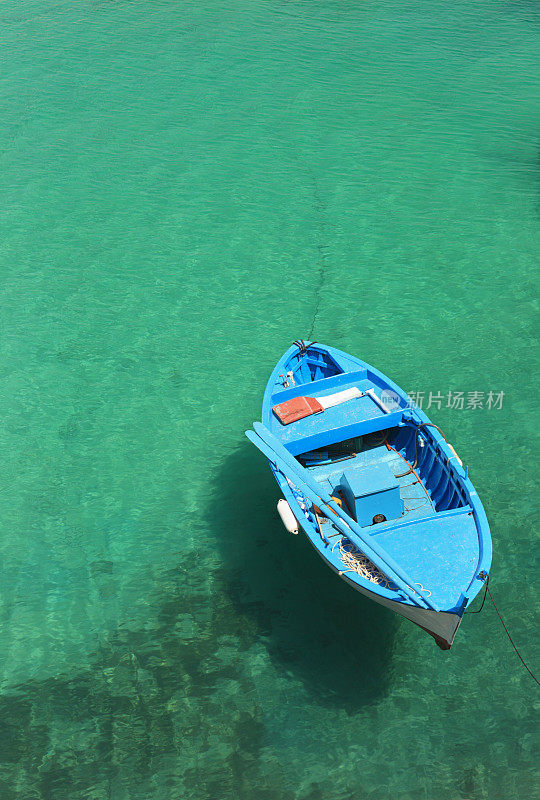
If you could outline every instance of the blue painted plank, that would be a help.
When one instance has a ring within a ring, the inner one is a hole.
[[[417,581],[427,590],[432,592],[431,598],[441,608],[450,610],[458,608],[462,595],[475,575],[478,558],[478,534],[473,516],[467,513],[455,515],[450,514],[441,517],[437,515],[423,520],[415,520],[415,524],[405,528],[389,529],[383,531],[374,537],[394,559],[406,565]]]

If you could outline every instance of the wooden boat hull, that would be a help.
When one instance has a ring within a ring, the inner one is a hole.
[[[335,348],[298,342],[283,355],[269,378],[263,400],[262,423],[255,423],[248,437],[265,455],[293,515],[322,559],[352,588],[428,632],[442,649],[450,649],[466,609],[484,585],[491,563],[491,539],[485,511],[462,463],[440,429],[419,409],[411,407],[406,393],[376,368]],[[314,397],[327,408],[321,413],[300,418],[285,425],[272,409],[302,396]],[[342,546],[345,542],[367,565],[351,564]],[[349,395],[355,399],[328,408],[328,399]],[[335,448],[349,447],[352,441],[354,450],[336,455]],[[331,502],[335,493],[340,494],[339,506]]]

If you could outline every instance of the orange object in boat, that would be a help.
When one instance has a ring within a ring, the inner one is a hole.
[[[273,412],[280,420],[285,425],[292,423],[310,415],[319,413],[334,406],[356,398],[362,397],[364,393],[360,391],[358,387],[352,387],[345,390],[318,398],[303,396],[291,399],[280,404],[273,406]]]
[[[343,508],[343,502],[340,497],[331,494],[331,498],[339,507]],[[318,506],[314,505],[313,509],[318,515],[323,516],[327,516]],[[337,512],[330,508],[333,514],[337,516]]]
[[[304,396],[300,396],[276,405],[272,408],[274,413],[283,424],[286,425],[311,415],[322,412],[324,409],[322,404],[316,398]]]

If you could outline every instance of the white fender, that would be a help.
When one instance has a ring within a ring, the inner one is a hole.
[[[289,503],[283,498],[277,502],[277,509],[284,526],[288,532],[295,534],[295,535],[299,533],[299,524],[291,509]]]

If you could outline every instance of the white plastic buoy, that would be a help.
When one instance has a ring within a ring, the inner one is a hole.
[[[280,499],[277,504],[277,509],[284,526],[288,532],[297,535],[299,532],[299,524],[290,507],[289,503],[284,499]]]

